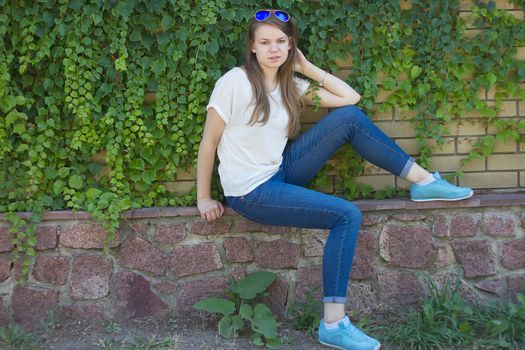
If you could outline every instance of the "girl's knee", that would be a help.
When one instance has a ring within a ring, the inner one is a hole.
[[[360,209],[354,204],[349,202],[347,206],[345,208],[343,212],[343,217],[349,222],[356,225],[360,225],[362,221],[362,213]]]

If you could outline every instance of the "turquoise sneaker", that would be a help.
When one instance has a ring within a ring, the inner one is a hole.
[[[416,202],[433,201],[455,201],[465,199],[471,197],[473,193],[472,189],[465,187],[459,187],[451,184],[444,179],[436,171],[433,175],[436,181],[426,185],[411,184],[410,190],[411,200]]]
[[[347,326],[343,320],[338,323],[338,329],[327,329],[322,318],[321,319],[318,332],[319,336],[319,342],[324,345],[338,349],[349,350],[378,350],[380,347],[380,342],[364,333],[363,331],[356,327],[350,322]]]

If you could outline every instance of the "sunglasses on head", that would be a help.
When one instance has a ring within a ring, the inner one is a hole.
[[[290,18],[290,17],[285,11],[279,10],[258,10],[255,14],[255,19],[258,21],[263,21],[267,19],[273,14],[278,19],[283,22],[288,22]]]

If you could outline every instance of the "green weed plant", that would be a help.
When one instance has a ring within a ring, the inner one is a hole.
[[[271,349],[279,349],[281,346],[281,342],[278,338],[277,329],[277,321],[271,310],[263,303],[254,304],[254,300],[258,297],[267,295],[267,288],[273,283],[277,276],[273,272],[260,271],[248,274],[246,277],[237,281],[230,277],[230,286],[225,292],[229,299],[224,299],[213,297],[207,298],[193,305],[195,309],[223,315],[218,324],[218,332],[220,336],[227,338],[236,337],[240,331],[244,330],[246,323],[250,324],[251,337],[252,343],[256,346],[265,346]]]
[[[484,304],[472,304],[463,299],[459,292],[459,283],[452,287],[449,279],[441,289],[437,288],[435,284],[429,283],[430,296],[424,303],[421,309],[410,311],[401,318],[392,322],[373,327],[374,331],[380,332],[380,339],[385,342],[406,349],[523,349],[525,345],[525,297],[522,293],[517,295],[517,303],[491,302]]]

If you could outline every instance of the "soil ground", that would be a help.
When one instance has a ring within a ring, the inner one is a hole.
[[[0,348],[8,350],[20,349],[29,350],[92,350],[96,349],[107,350],[112,349],[126,350],[130,349],[137,350],[149,349],[162,350],[190,350],[215,350],[222,349],[227,350],[264,349],[266,348],[252,346],[249,333],[241,334],[236,339],[226,339],[218,336],[216,320],[194,318],[188,320],[170,319],[166,321],[152,320],[132,320],[121,323],[101,320],[95,320],[60,322],[52,326],[42,327],[32,333],[36,338],[33,346],[27,344],[17,347],[9,347],[3,348],[0,342]],[[279,323],[278,329],[280,338],[283,342],[282,349],[296,350],[301,349],[313,350],[330,349],[319,344],[316,338],[304,332],[294,330],[291,324],[286,321]]]

